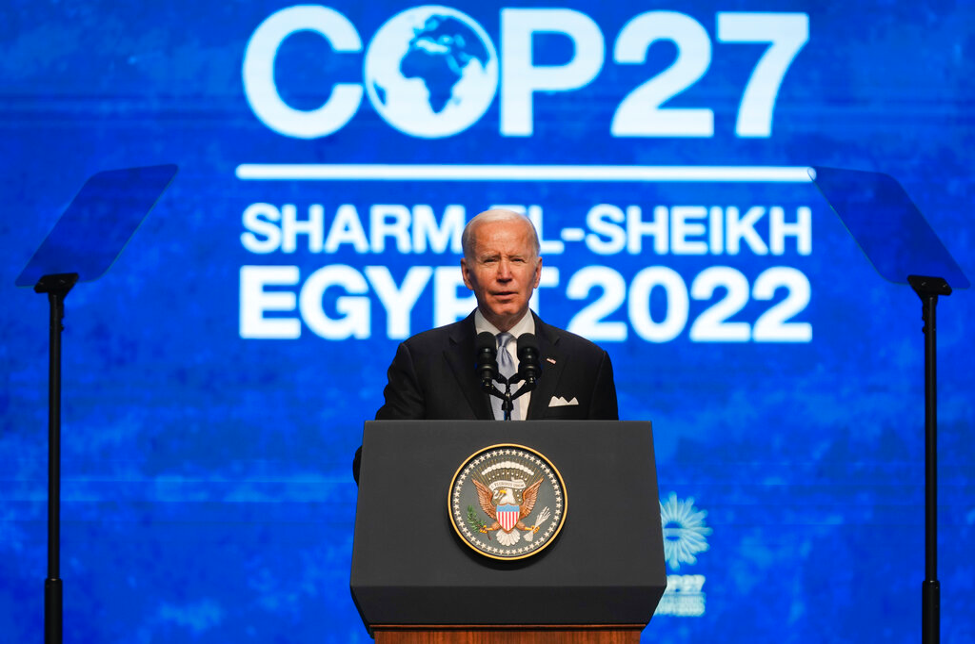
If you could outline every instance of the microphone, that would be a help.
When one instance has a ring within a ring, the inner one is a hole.
[[[517,354],[519,361],[519,374],[529,388],[534,387],[541,374],[540,356],[538,342],[534,334],[527,333],[518,337],[517,342]]]
[[[494,390],[493,381],[497,374],[497,364],[496,359],[497,353],[495,336],[490,332],[482,332],[477,335],[476,342],[476,357],[477,363],[476,370],[482,383],[483,390],[490,391]]]

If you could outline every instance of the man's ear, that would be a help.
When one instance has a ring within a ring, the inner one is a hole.
[[[541,257],[537,258],[535,281],[533,287],[534,289],[538,288],[541,278],[541,272],[543,261]]]
[[[463,257],[460,262],[463,279],[466,286],[469,290],[474,291],[474,289],[471,283],[469,273],[470,270],[466,262],[466,259]]]

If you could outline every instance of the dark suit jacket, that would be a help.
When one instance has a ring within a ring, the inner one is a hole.
[[[469,419],[493,420],[489,394],[483,393],[476,369],[476,337],[473,313],[464,320],[418,334],[401,343],[388,372],[388,384],[384,390],[385,403],[375,415],[378,420],[428,419],[462,420]],[[618,419],[618,408],[611,363],[607,352],[586,339],[544,323],[533,313],[540,352],[541,375],[531,398],[527,419]],[[553,397],[569,400],[576,398],[577,405],[550,406]]]

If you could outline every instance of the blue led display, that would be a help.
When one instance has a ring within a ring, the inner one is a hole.
[[[102,170],[172,163],[181,171],[109,272],[69,293],[64,324],[62,545],[65,639],[70,642],[369,642],[349,593],[349,571],[357,490],[349,469],[365,420],[374,418],[397,343],[408,335],[464,317],[475,305],[459,276],[460,232],[466,219],[494,204],[526,211],[542,234],[543,276],[534,307],[544,320],[598,341],[613,360],[622,419],[653,421],[669,587],[642,639],[649,642],[905,642],[920,639],[920,586],[924,578],[923,345],[918,296],[880,278],[808,177],[809,165],[885,172],[899,180],[969,279],[974,278],[974,6],[949,2],[783,2],[596,3],[577,0],[436,5],[338,0],[327,6],[266,2],[71,2],[6,0],[0,90],[0,339],[0,641],[42,639],[47,477],[47,300],[13,283],[87,177]],[[943,641],[974,642],[974,294],[959,288],[939,303],[939,559]],[[407,544],[432,527],[405,529]]]

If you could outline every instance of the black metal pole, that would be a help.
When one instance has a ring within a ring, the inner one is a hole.
[[[925,374],[925,579],[922,585],[922,643],[940,643],[940,586],[937,575],[937,394],[936,384],[937,366],[936,341],[936,308],[939,295],[949,295],[952,291],[947,282],[940,278],[909,276],[909,282],[922,301],[923,328],[925,348],[924,370]]]
[[[939,297],[935,294],[928,294],[923,299],[923,310],[925,345],[925,527],[925,579],[923,583],[922,602],[922,642],[927,643],[940,643],[940,587],[937,575],[937,462],[936,349],[936,306]]]
[[[61,643],[63,639],[62,632],[62,582],[60,578],[60,413],[61,391],[61,338],[64,294],[57,292],[49,292],[50,314],[49,400],[49,421],[48,434],[49,452],[48,475],[48,528],[47,577],[45,581],[45,643]]]
[[[63,643],[63,606],[62,583],[60,576],[60,513],[61,411],[61,337],[65,298],[78,279],[78,274],[55,274],[42,277],[34,288],[37,293],[47,293],[50,307],[49,402],[48,443],[48,520],[47,575],[45,582],[44,619],[45,643]]]

